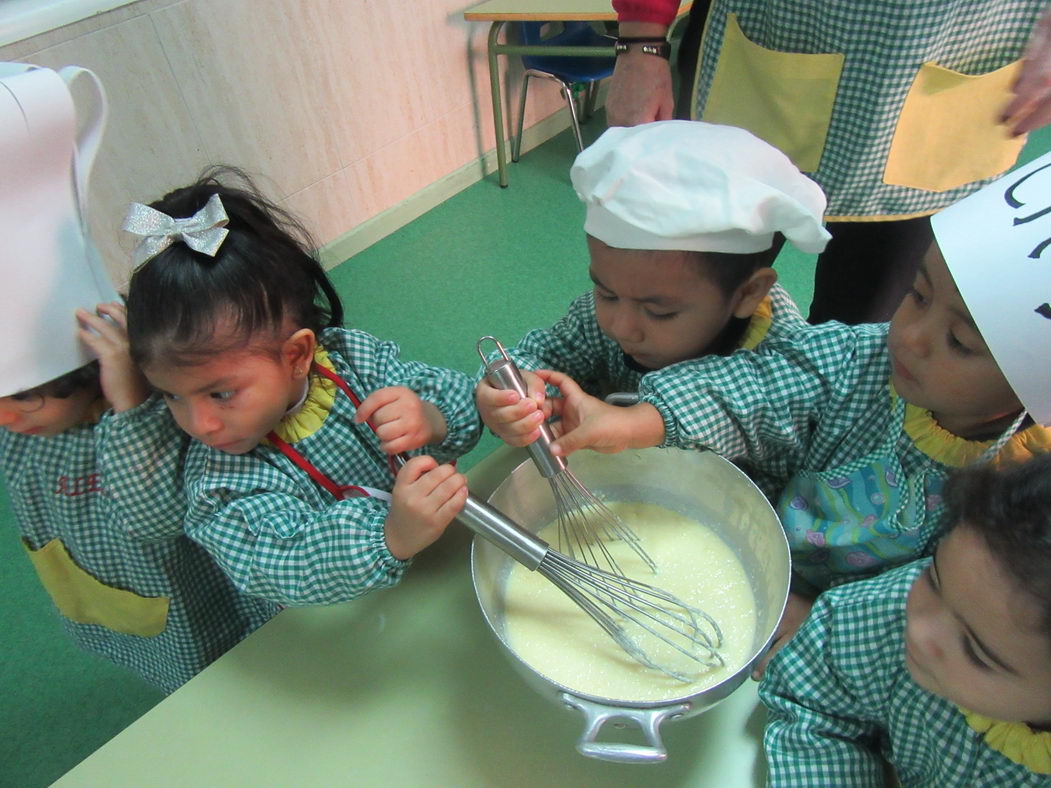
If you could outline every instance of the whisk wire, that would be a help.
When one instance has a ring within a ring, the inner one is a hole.
[[[608,567],[610,571],[620,575],[625,574],[606,543],[615,537],[611,534],[603,533],[592,527],[585,510],[568,506],[566,497],[557,490],[563,480],[554,477],[550,480],[554,494],[559,536],[559,547],[567,552],[573,559],[579,554],[584,562],[599,568]]]
[[[606,535],[632,544],[635,551],[640,555],[650,568],[656,570],[656,566],[642,548],[640,538],[617,514],[610,509],[599,499],[571,473],[567,473],[564,479],[567,487],[585,503],[580,504],[581,508],[592,507],[601,527],[602,535]]]
[[[626,629],[624,623],[629,622],[686,657],[691,663],[707,667],[721,667],[725,663],[718,651],[722,644],[722,632],[710,616],[684,603],[670,593],[641,582],[579,563],[555,551],[550,551],[537,570],[557,585],[590,615],[633,659],[683,682],[691,682],[695,677],[653,658]],[[705,624],[711,628],[711,632],[705,630]]]
[[[620,575],[625,574],[606,545],[617,541],[624,542],[645,564],[652,573],[657,574],[657,565],[644,549],[638,536],[621,518],[600,500],[567,469],[549,478],[549,482],[555,500],[560,542],[559,548],[564,548],[571,557],[581,556],[583,561],[601,570],[606,569]]]
[[[709,657],[722,665],[722,657],[715,651],[722,646],[722,631],[712,617],[697,608],[687,605],[669,592],[632,579],[596,570],[589,570],[585,581],[612,600],[654,620],[663,627],[693,642],[699,640],[703,650],[709,653]],[[566,565],[567,573],[582,578],[584,574],[580,566]],[[631,620],[657,637],[663,637],[643,621]],[[712,629],[709,634],[702,626],[702,621]],[[654,610],[664,617],[658,620],[654,618]],[[689,657],[693,654],[683,651]],[[623,613],[623,608],[618,608],[619,612]],[[677,648],[677,644],[669,643]]]

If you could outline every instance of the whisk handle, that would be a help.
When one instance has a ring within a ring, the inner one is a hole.
[[[548,553],[549,547],[546,542],[523,528],[492,506],[468,494],[463,508],[456,519],[475,533],[489,541],[512,557],[531,571],[535,571]]]
[[[566,470],[567,466],[565,459],[551,454],[550,447],[554,440],[554,436],[548,423],[542,423],[540,427],[540,437],[526,447],[531,458],[544,478],[551,478]],[[506,356],[487,363],[485,368],[487,380],[496,388],[515,390],[522,398],[529,397],[525,382],[518,368],[510,358]]]
[[[489,541],[533,572],[537,569],[549,551],[549,545],[543,540],[520,526],[497,509],[469,494],[463,508],[455,519],[475,533]],[[400,468],[408,461],[408,456],[404,454],[393,455],[393,462]]]

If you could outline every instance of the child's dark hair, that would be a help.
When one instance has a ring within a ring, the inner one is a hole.
[[[37,386],[11,395],[14,399],[25,400],[48,397],[66,399],[85,389],[92,389],[101,395],[99,362],[96,360]]]
[[[956,471],[947,481],[943,492],[946,500],[948,524],[973,528],[982,538],[1003,569],[1014,578],[1016,587],[1035,599],[1041,607],[1043,631],[1051,638],[1051,454],[1043,454],[1025,462],[996,467],[986,464],[972,466]]]
[[[246,173],[236,168],[218,165],[207,168],[193,184],[174,190],[149,206],[173,218],[187,218],[198,211],[217,193],[229,218],[226,236],[214,259],[177,240],[143,265],[131,277],[127,302],[129,343],[133,360],[142,367],[162,356],[170,363],[192,363],[202,355],[245,345],[262,331],[277,335],[287,324],[316,331],[343,324],[343,304],[313,251],[315,247],[308,233],[293,216],[264,198]],[[232,334],[221,347],[215,331],[221,321],[228,321]]]
[[[782,247],[785,239],[781,233],[775,233],[773,245],[769,249],[753,253],[692,252],[702,270],[702,275],[712,280],[720,289],[728,300],[753,273],[761,268],[772,266]]]

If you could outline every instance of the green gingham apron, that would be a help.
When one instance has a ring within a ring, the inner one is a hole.
[[[1015,788],[1051,786],[1051,776],[1035,773],[992,747],[969,725],[956,705],[920,688],[909,675],[904,658],[905,607],[909,589],[931,560],[921,559],[868,580],[843,585],[821,594],[796,635],[772,658],[758,690],[769,716],[763,744],[768,766],[768,785],[774,788],[880,788],[891,785],[918,788]],[[887,779],[885,763],[891,763],[897,781]]]
[[[842,64],[819,166],[815,171],[803,166],[830,196],[826,216],[836,219],[904,218],[932,213],[970,194],[998,173],[990,171],[983,179],[939,192],[884,183],[884,173],[905,99],[923,64],[930,63],[971,78],[989,74],[1019,59],[1036,22],[1047,5],[1046,0],[929,0],[909,2],[870,0],[714,0],[708,19],[698,61],[698,88],[693,117],[750,127],[729,117],[709,118],[705,113],[728,27],[733,30],[732,15],[750,44],[778,53],[843,55]],[[775,72],[774,79],[805,79],[803,62]],[[966,158],[969,148],[964,140],[950,145],[949,156]],[[991,116],[1007,103],[1006,95],[987,109]],[[792,122],[791,105],[785,107],[785,123]],[[802,83],[800,96],[807,96],[813,87]],[[782,141],[767,140],[785,149]],[[804,140],[813,134],[799,132]]]
[[[112,478],[101,473],[95,452],[110,430],[119,429],[121,420],[108,418],[98,425],[80,425],[52,438],[18,435],[0,429],[0,465],[25,547],[61,614],[65,630],[81,648],[92,651],[134,672],[170,693],[280,610],[275,604],[240,593],[202,549],[181,533],[179,516],[170,517],[173,534],[144,542],[127,534],[110,491]],[[186,510],[181,496],[145,485],[138,488],[139,496],[167,515]],[[136,608],[160,600],[168,601],[156,628],[143,632]],[[57,551],[68,555],[61,572],[47,573],[40,557]],[[149,404],[136,409],[138,417],[145,418]]]

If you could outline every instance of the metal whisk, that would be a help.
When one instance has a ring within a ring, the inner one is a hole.
[[[547,542],[522,527],[494,507],[469,494],[461,511],[455,519],[529,569],[538,572],[563,592],[602,628],[627,654],[640,663],[685,683],[693,682],[695,676],[654,655],[675,652],[685,658],[684,664],[690,667],[719,668],[726,663],[719,652],[723,639],[721,629],[710,615],[685,603],[669,592],[642,582],[584,564],[551,548]],[[395,464],[399,468],[409,460],[406,454],[391,455]]]
[[[668,592],[644,583],[579,562],[553,549],[543,540],[523,528],[493,507],[469,495],[463,509],[456,519],[487,540],[532,571],[537,571],[573,600],[630,656],[642,664],[683,682],[692,682],[702,667],[713,668],[725,665],[721,655],[722,635],[720,628],[711,616],[687,604]]]
[[[548,423],[540,425],[540,437],[526,447],[530,456],[542,476],[548,480],[555,500],[559,538],[557,546],[574,559],[579,555],[582,561],[596,568],[606,570],[623,577],[624,573],[605,543],[612,540],[622,540],[656,573],[656,564],[643,548],[636,533],[577,479],[568,468],[566,460],[551,454],[550,446],[554,438]],[[476,347],[484,365],[487,380],[496,388],[514,390],[522,397],[528,397],[527,387],[518,368],[501,343],[495,337],[487,335],[479,339]],[[500,357],[489,362],[481,346],[488,340],[492,341],[499,350]]]

